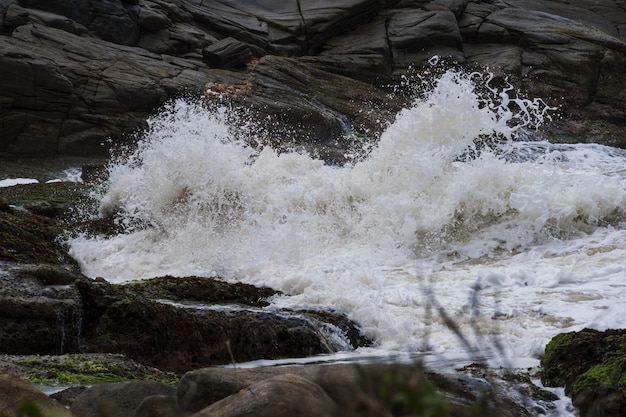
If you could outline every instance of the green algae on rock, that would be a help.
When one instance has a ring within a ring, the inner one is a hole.
[[[557,335],[546,345],[545,354],[541,359],[542,373],[542,383],[547,386],[564,386],[567,394],[571,396],[574,405],[579,408],[583,416],[589,415],[620,416],[626,415],[626,330],[622,329],[617,330],[611,329],[602,332],[590,329],[584,329],[579,332],[570,332]]]
[[[0,357],[0,369],[9,370],[25,378],[32,383],[43,385],[58,385],[62,386],[89,385],[104,382],[115,382],[120,381],[143,380],[155,381],[174,385],[178,380],[174,374],[166,372],[137,363],[120,354],[109,354],[99,353],[93,354],[34,355],[4,356]]]
[[[148,280],[132,282],[122,286],[128,293],[141,294],[156,299],[166,299],[174,301],[181,301],[179,300],[219,303],[232,303],[249,305],[257,307],[263,307],[269,304],[267,299],[280,293],[275,290],[265,287],[261,288],[246,284],[233,284],[218,280],[204,277],[180,277],[164,276]]]
[[[68,220],[78,216],[80,211],[94,211],[97,206],[97,201],[91,194],[94,185],[74,182],[53,182],[51,183],[43,183],[25,184],[8,187],[0,187],[0,199],[11,205],[24,209],[30,213],[61,220]]]
[[[57,265],[76,263],[67,254],[66,250],[56,240],[62,230],[58,224],[49,218],[27,214],[17,210],[0,211],[0,261],[28,263],[39,262]]]

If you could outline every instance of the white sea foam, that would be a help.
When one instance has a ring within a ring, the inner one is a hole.
[[[128,232],[111,238],[81,236],[71,241],[71,251],[87,275],[117,282],[166,275],[201,275],[270,286],[288,294],[273,300],[275,306],[332,308],[347,313],[376,341],[376,353],[426,351],[455,357],[474,349],[494,359],[503,357],[516,363],[535,364],[546,342],[557,333],[589,326],[602,328],[622,326],[626,311],[626,233],[623,222],[626,199],[626,155],[621,151],[597,145],[554,145],[543,142],[523,142],[516,136],[522,126],[546,112],[540,101],[511,100],[503,91],[490,98],[478,96],[472,88],[478,77],[449,72],[440,79],[431,94],[400,113],[368,157],[347,167],[332,167],[306,155],[253,149],[239,136],[226,109],[209,110],[197,103],[177,101],[150,121],[150,129],[136,151],[110,166],[110,181],[101,205],[102,214],[115,215]],[[498,144],[475,148],[475,142]]]
[[[0,187],[9,187],[17,185],[32,184],[38,183],[39,181],[35,179],[27,178],[9,178],[1,180],[0,181]]]

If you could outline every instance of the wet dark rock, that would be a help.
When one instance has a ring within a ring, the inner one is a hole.
[[[354,144],[356,134],[366,140],[372,140],[408,101],[400,96],[392,98],[390,90],[382,88],[374,88],[368,83],[321,70],[310,64],[317,62],[310,57],[307,64],[299,59],[269,55],[257,61],[244,81],[239,84],[243,87],[230,94],[225,84],[213,83],[207,86],[207,101],[226,100],[244,109],[245,120],[252,120],[255,138],[280,150],[297,148],[302,149],[328,162],[337,164],[345,162],[347,152]]]
[[[267,287],[260,288],[247,284],[234,284],[202,277],[179,277],[165,276],[144,281],[127,283],[124,287],[130,293],[144,295],[154,299],[166,299],[174,301],[196,301],[201,302],[242,304],[257,307],[264,307],[270,304],[267,299],[280,293]]]
[[[49,184],[43,183],[26,184],[0,188],[0,198],[11,201],[12,205],[19,209],[33,214],[58,220],[69,220],[77,217],[79,211],[83,209],[87,211],[90,205],[95,207],[95,201],[89,194],[92,188],[84,184],[73,182],[57,182]]]
[[[546,347],[545,353],[541,360],[542,372],[542,383],[547,386],[565,386],[565,391],[572,399],[573,404],[580,409],[581,415],[623,416],[626,411],[626,387],[624,383],[626,379],[626,330],[616,330],[610,329],[602,332],[591,329],[584,329],[579,332],[562,333],[554,337]]]
[[[2,353],[11,354],[59,354],[80,349],[81,317],[81,299],[75,288],[70,285],[58,284],[47,284],[38,279],[38,270],[45,269],[49,271],[55,269],[54,275],[76,276],[76,272],[57,266],[29,266],[22,268],[18,265],[13,265],[0,279],[0,348]]]
[[[55,265],[60,265],[72,262],[63,247],[55,240],[61,229],[56,222],[46,217],[31,215],[18,210],[7,211],[0,212],[0,261],[27,263],[47,263]]]
[[[319,323],[310,320],[306,315],[286,312],[240,309],[222,311],[198,306],[182,306],[133,297],[129,297],[110,305],[87,332],[88,350],[96,352],[118,352],[141,363],[178,373],[205,366],[228,363],[248,361],[265,358],[306,357],[333,351],[333,346],[324,340],[322,332],[315,326]]]
[[[76,232],[76,224],[64,224],[55,219],[32,214],[24,209],[18,210],[7,204],[5,211],[0,211],[0,260],[2,267],[0,274],[0,354],[56,354],[88,352],[121,353],[141,363],[180,373],[203,366],[261,359],[308,356],[355,348],[370,343],[360,332],[358,326],[341,314],[329,312],[303,312],[271,309],[268,299],[280,293],[271,289],[199,277],[164,277],[121,285],[114,285],[100,278],[92,279],[81,275],[78,264],[67,254],[67,248],[57,239],[68,230]],[[74,190],[54,184],[38,184],[33,188],[14,188],[1,195],[10,203],[28,201],[33,193],[70,202],[75,201]],[[338,344],[335,335],[346,341]],[[91,225],[91,234],[97,230]]]

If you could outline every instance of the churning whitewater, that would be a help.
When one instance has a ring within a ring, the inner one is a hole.
[[[542,121],[548,108],[540,101],[509,99],[506,92],[491,89],[482,77],[449,71],[438,80],[429,94],[398,114],[366,158],[338,168],[303,154],[250,146],[254,139],[242,133],[229,110],[178,100],[150,120],[149,129],[135,151],[109,165],[110,178],[101,197],[101,215],[114,216],[126,232],[111,238],[80,236],[71,240],[71,252],[88,276],[120,282],[166,275],[196,275],[270,286],[287,294],[272,300],[276,307],[333,309],[348,314],[377,344],[367,354],[415,352],[462,356],[474,349],[491,359],[504,358],[510,363],[533,366],[550,338],[559,332],[589,328],[623,327],[622,318],[626,316],[626,231],[624,225],[626,202],[626,154],[620,150],[594,145],[559,145],[521,139],[526,126]],[[477,83],[490,97],[475,93]]]

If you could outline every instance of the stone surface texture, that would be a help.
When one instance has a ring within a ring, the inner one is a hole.
[[[424,68],[432,56],[448,57],[466,66],[487,67],[525,92],[559,106],[561,118],[545,131],[552,139],[564,141],[598,140],[611,145],[625,147],[626,86],[623,68],[626,64],[626,3],[622,0],[425,0],[415,1],[351,0],[306,2],[298,0],[209,0],[205,1],[115,0],[0,0],[0,156],[108,155],[110,147],[133,139],[131,133],[146,126],[145,120],[172,97],[203,94],[206,84],[233,86],[248,83],[245,104],[264,114],[279,114],[272,126],[292,133],[291,140],[304,146],[321,148],[321,155],[334,163],[344,144],[336,142],[348,131],[374,133],[384,128],[384,123],[366,126],[354,115],[365,107],[372,120],[389,120],[403,104],[397,97],[390,97],[388,87],[410,68]],[[326,84],[335,87],[330,97],[317,87]],[[383,102],[368,109],[366,95]],[[310,78],[293,78],[293,70]]]

